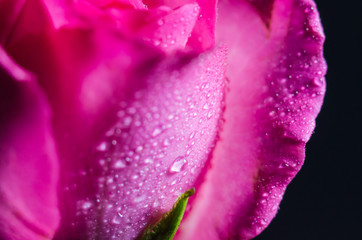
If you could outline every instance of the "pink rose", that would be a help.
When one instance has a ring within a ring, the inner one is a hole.
[[[188,189],[196,187],[196,194],[191,198],[176,239],[250,239],[260,233],[270,222],[276,213],[286,187],[303,165],[305,145],[312,133],[324,97],[326,65],[322,53],[324,37],[315,4],[312,0],[242,0],[238,1],[174,0],[0,0],[0,238],[17,240],[50,239],[136,239],[148,225],[170,210],[177,197]]]

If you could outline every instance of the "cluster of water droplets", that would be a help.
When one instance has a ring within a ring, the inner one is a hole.
[[[199,60],[191,64],[192,68],[185,71],[169,71],[165,69],[158,70],[146,80],[145,88],[135,92],[132,97],[120,103],[117,114],[118,120],[104,135],[103,139],[97,145],[94,152],[96,167],[100,172],[97,182],[97,192],[77,202],[77,216],[88,219],[87,226],[90,230],[90,238],[102,235],[109,236],[113,239],[134,239],[146,226],[150,220],[158,217],[170,208],[179,195],[188,189],[194,187],[199,175],[207,161],[214,144],[220,122],[223,97],[223,80],[221,72],[211,64],[206,68],[204,61],[205,56],[201,56]]]
[[[324,73],[320,70],[313,72],[321,64],[318,56],[311,56],[309,61],[305,61],[309,54],[307,50],[301,50],[294,54],[290,53],[280,58],[279,64],[275,66],[277,72],[267,75],[267,81],[269,85],[265,90],[266,94],[263,103],[259,105],[259,109],[268,109],[268,118],[272,120],[273,127],[287,127],[293,131],[281,133],[284,137],[293,139],[294,138],[303,141],[307,141],[314,128],[314,118],[307,117],[318,110],[319,106],[314,104],[314,99],[324,95],[322,88],[324,84]],[[313,74],[309,73],[310,70]]]

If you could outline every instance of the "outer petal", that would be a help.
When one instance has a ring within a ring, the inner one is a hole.
[[[273,8],[270,29],[256,11],[245,1],[222,2],[219,6],[220,13],[217,34],[220,41],[226,41],[230,49],[230,60],[227,72],[230,82],[230,90],[226,98],[225,123],[219,141],[213,154],[212,166],[187,218],[183,225],[179,239],[250,239],[262,231],[270,222],[276,213],[286,187],[299,170],[304,160],[304,148],[313,131],[316,117],[322,104],[325,89],[324,76],[326,67],[322,54],[324,38],[315,5],[311,0],[276,0]]]
[[[44,96],[31,76],[12,61],[1,47],[0,50],[0,157],[0,239],[23,240],[52,239],[59,222],[59,216],[57,202],[58,160],[50,125],[50,112]]]

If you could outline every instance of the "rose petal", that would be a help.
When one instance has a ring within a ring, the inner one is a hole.
[[[58,225],[60,219],[57,204],[58,159],[50,126],[50,112],[46,100],[31,75],[14,63],[1,47],[0,50],[0,133],[0,239],[20,240],[27,239],[51,239]]]
[[[215,139],[221,111],[222,87],[223,82],[222,61],[214,62],[223,53],[215,53],[194,60],[189,56],[160,63],[157,68],[147,75],[147,69],[136,68],[140,73],[127,75],[126,87],[119,88],[106,73],[111,72],[108,67],[92,80],[100,83],[95,85],[92,81],[84,82],[83,87],[87,88],[86,93],[93,93],[96,100],[103,99],[105,104],[99,106],[93,126],[84,125],[92,115],[86,112],[78,118],[86,120],[75,126],[72,116],[68,129],[69,135],[67,139],[59,139],[63,144],[63,152],[69,152],[64,179],[64,205],[63,210],[65,220],[58,239],[95,237],[99,234],[103,237],[115,236],[124,239],[134,239],[150,221],[169,209],[179,194],[196,184],[201,168],[195,168],[205,164]],[[117,91],[114,95],[103,95],[100,89],[106,78]],[[101,133],[90,138],[78,133],[83,127],[84,132],[90,131]],[[117,83],[122,85],[122,74],[116,71]],[[119,69],[124,62],[116,59],[114,68]],[[83,101],[83,107],[97,105]],[[102,108],[110,110],[106,115]],[[118,105],[109,106],[110,101]],[[106,124],[108,129],[100,128]],[[91,78],[91,72],[86,78]],[[207,130],[209,126],[213,131]]]
[[[305,155],[304,150],[306,142],[310,137],[315,125],[315,119],[321,106],[325,89],[324,78],[326,67],[322,54],[324,38],[315,4],[309,0],[298,1],[286,0],[275,0],[270,26],[266,25],[261,16],[245,1],[221,2],[219,6],[219,20],[217,28],[217,35],[220,41],[225,41],[231,50],[227,75],[230,80],[230,91],[226,97],[225,123],[218,143],[213,154],[212,169],[208,171],[205,182],[202,187],[183,226],[178,239],[250,239],[262,231],[270,222],[276,213],[286,187],[302,166]]]
[[[163,212],[168,211],[178,194],[198,184],[202,168],[205,164],[215,141],[222,107],[224,55],[222,50],[217,51],[200,56],[188,55],[173,55],[164,60],[164,55],[156,49],[131,41],[106,28],[67,28],[63,27],[58,30],[47,29],[44,33],[24,37],[9,44],[8,49],[11,53],[23,66],[37,74],[40,83],[47,93],[54,112],[54,128],[61,159],[61,178],[60,199],[62,215],[62,225],[55,239],[80,239],[96,237],[100,234],[104,237],[122,234],[122,239],[129,239],[140,233],[147,223]],[[149,182],[144,183],[142,173],[148,169],[154,169],[148,174]],[[182,174],[189,171],[193,172],[185,180],[179,183]],[[135,158],[131,164],[125,161],[127,156]],[[135,205],[135,207],[118,209],[121,205]],[[128,220],[133,224],[131,228],[124,223]],[[120,215],[124,216],[124,220],[117,219]],[[105,152],[101,152],[105,148],[110,149]],[[146,198],[142,199],[141,192]]]
[[[146,10],[147,8],[147,7],[143,2],[142,0],[81,0],[89,2],[98,7],[113,6],[117,7],[126,8],[129,6],[131,6],[135,9],[141,9]]]
[[[259,15],[266,25],[269,27],[270,22],[271,18],[272,11],[274,3],[275,0],[247,0],[255,9],[259,14]]]
[[[108,127],[103,136],[99,138],[89,155],[85,156],[88,165],[84,166],[84,176],[77,178],[77,193],[87,186],[93,188],[83,195],[78,195],[76,199],[78,203],[76,210],[75,225],[85,223],[89,239],[98,236],[111,238],[130,239],[136,238],[148,224],[163,213],[169,210],[179,194],[193,186],[198,185],[200,175],[215,141],[221,113],[221,102],[223,95],[223,66],[222,62],[223,52],[217,51],[194,59],[190,56],[184,56],[180,58],[172,58],[161,63],[144,79],[133,78],[134,88],[131,95],[127,97],[121,95],[115,96],[114,101],[120,103],[117,114],[119,119]],[[108,121],[103,116],[102,121]]]
[[[175,9],[186,4],[191,3],[197,2],[198,1],[188,0],[145,0],[143,1],[148,7],[149,8],[154,8],[162,6],[167,6],[173,9]]]
[[[194,1],[190,0],[144,0],[145,4],[150,7],[167,6],[174,9],[189,3],[197,3],[200,9],[199,15],[194,28],[190,37],[187,45],[194,50],[198,52],[202,52],[213,47],[215,44],[215,33],[216,11],[216,0],[198,0]]]
[[[65,27],[70,27],[74,28],[81,27],[86,27],[91,28],[98,25],[104,25],[101,27],[107,27],[112,29],[116,28],[122,35],[139,40],[148,42],[166,52],[171,52],[184,48],[195,25],[199,12],[199,8],[196,3],[186,4],[174,10],[164,6],[153,8],[148,11],[143,11],[146,9],[132,8],[124,3],[116,1],[100,1],[90,2],[86,0],[82,0],[72,4],[69,3],[58,6],[52,1],[47,2],[47,8],[50,12],[51,20],[56,28]],[[56,13],[62,12],[60,17]]]
[[[11,31],[15,24],[20,14],[25,2],[25,0],[19,0],[9,1],[4,0],[0,1],[0,44],[3,45],[5,44],[8,38],[11,33]]]
[[[43,4],[38,1],[19,1],[15,1],[17,4],[10,9],[5,9],[11,13],[11,19],[9,18],[5,20],[6,27],[5,31],[1,31],[5,38],[2,45],[5,47],[12,42],[23,37],[27,35],[37,34],[45,29],[50,27],[50,22],[46,20],[48,19],[47,13],[44,8]],[[11,0],[6,2],[12,2]]]
[[[193,30],[199,13],[199,8],[197,4],[186,4],[167,15],[163,17],[157,19],[150,24],[146,26],[138,32],[138,36],[143,39],[150,42],[157,47],[159,47],[167,52],[171,52],[178,49],[181,50],[185,47],[188,40],[189,36]]]
[[[217,0],[198,0],[197,2],[200,8],[200,12],[199,17],[191,35],[188,42],[188,46],[197,51],[202,52],[213,47],[215,44],[215,34],[216,12],[216,8]]]

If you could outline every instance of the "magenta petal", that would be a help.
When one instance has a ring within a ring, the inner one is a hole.
[[[219,21],[217,27],[217,36],[220,41],[224,41],[230,50],[230,55],[227,76],[230,80],[230,91],[226,96],[225,123],[218,143],[213,154],[212,166],[187,218],[183,224],[179,239],[249,239],[257,235],[268,225],[275,215],[287,185],[303,165],[305,154],[305,145],[313,132],[316,117],[322,104],[325,88],[324,76],[326,71],[326,66],[322,53],[324,37],[315,4],[309,0],[276,0],[271,16],[270,29],[259,13],[246,1],[226,1],[219,4]]]
[[[86,1],[98,7],[103,7],[109,5],[116,5],[124,7],[131,6],[136,9],[147,9],[147,8],[143,2],[142,0],[83,0],[81,1]]]
[[[76,222],[85,223],[89,238],[100,235],[107,238],[132,239],[139,235],[146,226],[171,208],[178,195],[188,189],[197,185],[203,168],[206,164],[210,153],[215,143],[222,109],[223,89],[223,51],[216,51],[195,58],[191,56],[176,56],[162,62],[144,79],[132,79],[136,83],[136,88],[131,97],[126,99],[118,98],[120,105],[117,115],[119,119],[104,134],[94,147],[94,151],[88,161],[92,165],[84,169],[84,174],[91,176],[83,179],[89,187],[90,183],[96,192],[78,198]],[[98,168],[97,173],[91,172],[92,168]]]
[[[144,4],[142,0],[122,0],[121,2],[129,3],[130,4],[136,9],[147,9],[147,6]]]
[[[74,237],[79,239],[101,236],[105,238],[134,239],[153,220],[170,209],[177,196],[184,191],[198,184],[200,173],[207,160],[216,138],[222,109],[221,105],[223,97],[223,63],[219,60],[224,58],[222,50],[195,58],[191,56],[176,56],[162,62],[144,78],[137,78],[135,74],[130,80],[134,88],[114,96],[110,101],[115,101],[120,107],[112,114],[119,119],[112,121],[103,117],[100,121],[111,123],[108,129],[93,144],[92,149],[85,152],[80,151],[75,142],[74,154],[68,161],[73,167],[68,173],[70,178],[63,194],[70,197],[65,199],[67,211],[74,208],[74,212],[67,212],[68,220],[60,234],[59,239]],[[77,165],[70,163],[78,160]],[[70,179],[75,179],[73,184]]]
[[[29,73],[24,71],[11,60],[2,48],[0,48],[0,133],[0,239],[25,240],[51,239],[58,225],[60,216],[58,212],[57,201],[58,161],[50,124],[50,111],[44,96]]]
[[[178,49],[180,50],[184,49],[190,35],[193,30],[200,10],[198,4],[186,4],[167,15],[157,19],[139,31],[138,36],[146,41],[150,41],[154,45],[158,47],[167,52],[171,52]]]
[[[199,16],[192,33],[189,39],[188,45],[197,51],[201,52],[211,48],[215,45],[215,32],[216,14],[216,10],[217,0],[196,0],[200,8],[200,12]]]
[[[151,7],[155,7],[164,5],[174,9],[175,8],[192,3],[196,3],[199,7],[199,14],[196,22],[189,39],[187,45],[195,51],[202,52],[213,47],[215,44],[215,34],[216,10],[216,0],[195,0],[197,1],[189,0],[155,0],[157,1],[149,0],[145,0],[146,4]]]
[[[252,6],[254,6],[255,9],[259,14],[260,17],[264,22],[268,27],[270,24],[271,16],[275,0],[246,0],[249,1]]]
[[[20,14],[25,2],[25,0],[4,1],[5,0],[1,1],[0,2],[0,44],[4,45],[8,39],[8,38],[11,33],[11,31],[16,23],[17,20]]]
[[[81,239],[96,238],[101,235],[105,238],[120,235],[120,239],[131,239],[139,234],[148,223],[171,207],[178,194],[198,184],[202,169],[206,164],[215,143],[222,110],[224,78],[224,50],[218,50],[198,56],[194,55],[176,54],[165,56],[156,49],[124,39],[116,32],[100,29],[72,29],[62,28],[48,36],[30,36],[9,46],[13,55],[39,76],[39,82],[48,95],[54,113],[53,124],[61,161],[61,183],[59,192],[62,223],[55,239]],[[30,49],[27,44],[30,40],[35,43]],[[42,44],[45,37],[47,44]]]

